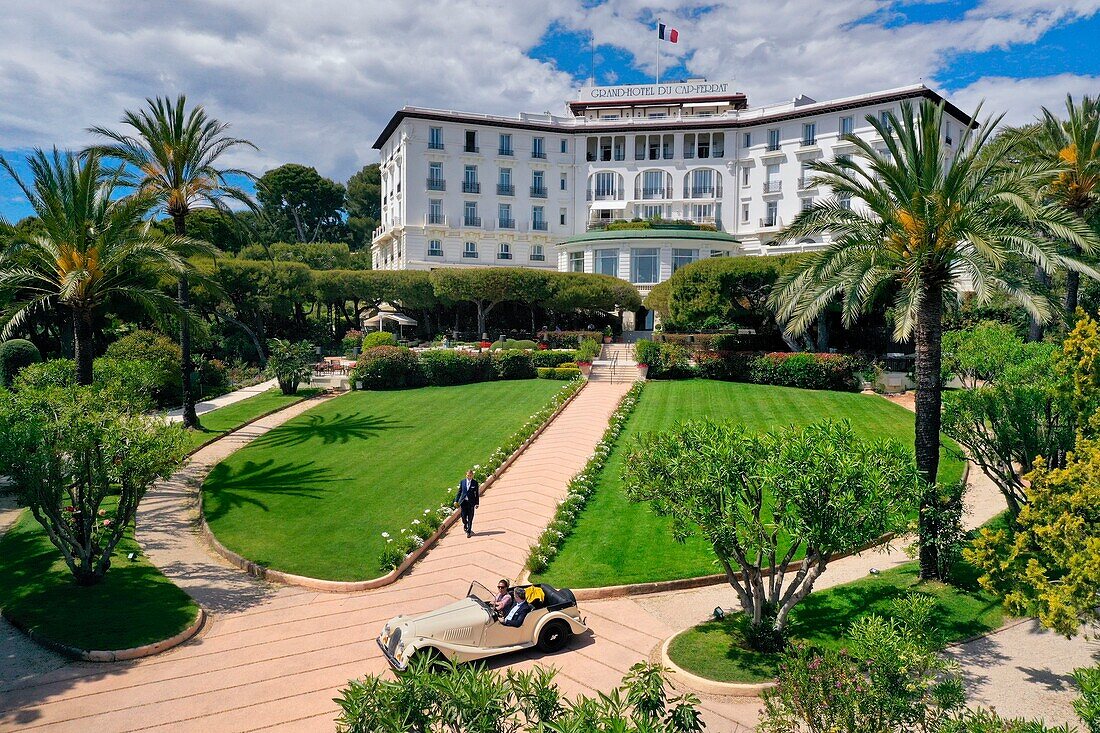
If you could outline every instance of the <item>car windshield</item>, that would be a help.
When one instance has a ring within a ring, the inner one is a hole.
[[[488,610],[492,613],[492,604],[495,599],[495,595],[487,588],[483,585],[476,581],[472,581],[466,597],[475,599]]]

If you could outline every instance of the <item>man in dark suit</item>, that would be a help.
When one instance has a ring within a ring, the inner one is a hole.
[[[468,470],[465,478],[460,481],[454,504],[460,507],[463,526],[468,538],[472,535],[472,526],[475,510],[479,504],[479,484],[475,478],[473,470]]]

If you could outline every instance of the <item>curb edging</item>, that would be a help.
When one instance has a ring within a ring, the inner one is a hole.
[[[670,670],[670,676],[682,684],[698,692],[735,697],[759,697],[763,692],[778,685],[775,680],[761,683],[732,683],[716,681],[701,677],[685,670],[673,662],[668,653],[668,649],[672,640],[681,632],[667,638],[660,647],[660,663]]]
[[[195,621],[179,633],[161,641],[127,649],[103,651],[99,650],[86,650],[53,640],[27,627],[23,623],[9,615],[6,609],[0,612],[6,620],[36,643],[72,659],[91,662],[104,663],[133,660],[156,655],[170,650],[190,640],[205,626],[210,617],[202,606],[196,603],[198,610]]]
[[[349,593],[375,589],[392,584],[423,556],[460,517],[460,512],[457,508],[418,548],[412,551],[398,567],[383,576],[361,581],[338,581],[313,578],[264,567],[227,548],[217,539],[208,525],[202,507],[200,485],[199,508],[199,531],[215,552],[236,567],[258,579],[330,593]],[[482,483],[480,491],[482,495],[556,419],[588,385],[585,379],[580,387],[575,391]]]

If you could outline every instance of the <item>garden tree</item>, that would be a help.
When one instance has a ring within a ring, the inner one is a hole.
[[[663,322],[667,322],[669,318],[670,280],[666,280],[653,287],[645,298],[642,304],[648,309],[658,314]]]
[[[282,241],[290,240],[304,243],[345,241],[348,237],[347,226],[342,218],[346,191],[342,185],[320,175],[315,168],[293,163],[289,163],[265,172],[257,181],[256,196],[265,215]]]
[[[1015,517],[1026,502],[1026,484],[1020,474],[1031,471],[1037,458],[1044,457],[1048,464],[1061,465],[1068,450],[1072,448],[1078,423],[1065,378],[1056,373],[1059,351],[1056,345],[1043,343],[1022,344],[1013,362],[991,366],[1000,373],[987,372],[988,381],[982,386],[948,392],[944,398],[943,431],[965,448],[970,458],[1003,494],[1011,515]]]
[[[1023,341],[1011,325],[986,320],[971,328],[944,332],[942,344],[944,381],[948,381],[953,376],[959,378],[965,388],[970,389],[977,387],[979,383],[993,381],[1009,367],[1023,359],[1027,350]]]
[[[349,682],[336,700],[342,711],[336,721],[340,733],[364,733],[376,731],[426,731],[450,733],[540,731],[547,733],[591,733],[595,731],[633,731],[649,733],[697,733],[705,728],[697,708],[699,701],[692,693],[671,697],[664,667],[640,662],[632,666],[619,687],[595,697],[581,696],[571,701],[563,695],[554,679],[556,672],[553,668],[500,672],[479,665],[431,664],[426,659],[413,661],[409,670],[393,679],[374,675]]]
[[[1067,117],[1063,120],[1044,106],[1040,124],[1023,129],[1019,135],[1019,156],[1026,162],[1047,168],[1049,174],[1042,182],[1041,194],[1077,218],[1090,221],[1094,227],[1100,226],[1100,104],[1096,98],[1083,96],[1078,104],[1067,94],[1065,105]],[[1066,273],[1065,314],[1071,319],[1077,308],[1081,272],[1070,267]],[[1088,253],[1074,237],[1065,238],[1052,231],[1055,240],[1062,240],[1072,257],[1077,258]]]
[[[916,111],[908,101],[901,104],[900,114],[866,118],[882,139],[885,152],[853,134],[843,138],[857,150],[853,158],[809,163],[817,181],[836,194],[803,211],[777,238],[782,243],[830,231],[832,244],[810,255],[778,280],[770,301],[788,335],[802,334],[837,297],[841,298],[844,324],[852,324],[884,287],[897,287],[892,310],[895,340],[915,342],[916,420],[915,448],[918,471],[928,484],[936,482],[939,461],[942,381],[941,367],[944,303],[965,277],[971,282],[979,303],[999,290],[1019,300],[1035,318],[1048,321],[1053,312],[1050,303],[1004,263],[1011,259],[1030,262],[1049,271],[1061,268],[1097,274],[1077,258],[1065,254],[1054,240],[1061,240],[1091,254],[1098,247],[1097,237],[1078,216],[1061,207],[1034,203],[1034,188],[1054,167],[1011,165],[1014,144],[985,147],[1001,117],[964,129],[955,147],[944,144],[944,106],[925,99]],[[934,509],[926,503],[920,517],[920,565],[922,578],[936,578],[936,546],[928,526]],[[847,207],[843,199],[857,198],[862,205]]]
[[[512,267],[490,267],[486,268],[444,268],[433,270],[430,275],[435,295],[438,299],[453,302],[471,302],[476,306],[478,334],[486,334],[486,318],[499,303],[506,301],[515,301],[527,304],[539,302],[547,296],[549,273],[528,268]]]
[[[389,301],[411,310],[431,311],[437,303],[429,273],[423,271],[357,270],[313,271],[314,294],[319,302],[333,306],[343,315],[347,326],[358,328],[363,314]],[[350,301],[351,309],[346,308]]]
[[[159,404],[170,406],[175,404],[179,397],[181,388],[179,364],[181,357],[181,349],[173,340],[159,333],[142,329],[138,329],[120,338],[109,345],[104,356],[111,359],[143,362],[153,372],[155,382],[158,386],[156,397]]]
[[[1077,420],[1077,426],[1089,437],[1095,436],[1100,429],[1100,322],[1080,311],[1077,314],[1078,320],[1064,341],[1062,348],[1062,357],[1056,362],[1055,370],[1065,381],[1067,393]]]
[[[719,327],[732,324],[775,332],[774,316],[768,307],[768,298],[781,272],[790,268],[805,256],[786,255],[770,257],[733,257],[707,258],[679,268],[668,280],[668,316],[671,323],[686,330]]]
[[[222,305],[216,310],[216,315],[244,328],[260,353],[263,341],[272,336],[297,336],[304,327],[304,313],[302,304],[313,299],[313,282],[311,272],[307,266],[294,262],[265,262],[219,258],[213,278],[224,298]]]
[[[380,166],[377,162],[364,166],[347,181],[346,197],[347,223],[355,238],[356,245],[361,247],[370,245],[373,232],[379,226],[381,217],[381,200],[382,196]]]
[[[14,180],[37,215],[41,232],[29,236],[18,234],[15,242],[0,253],[0,289],[9,299],[2,318],[1,338],[11,337],[34,313],[57,307],[66,311],[71,319],[75,357],[79,384],[91,385],[93,353],[92,317],[113,299],[128,299],[158,317],[180,309],[154,285],[156,276],[168,274],[182,278],[191,267],[179,254],[182,238],[152,236],[146,217],[156,203],[152,195],[142,192],[119,199],[121,171],[105,169],[99,152],[92,151],[80,157],[54,150],[51,156],[36,148],[26,162],[34,180],[25,183],[7,160],[0,155],[0,165]]]
[[[555,272],[549,274],[548,290],[542,298],[549,308],[559,311],[586,310],[613,311],[617,309],[635,309],[641,305],[640,296],[635,286],[619,278],[608,275],[589,273]]]
[[[250,238],[245,212],[225,211],[213,208],[196,208],[191,210],[187,216],[186,229],[189,238],[206,242],[221,252],[232,254],[238,252],[248,245]],[[157,223],[168,233],[174,233],[175,225],[173,220],[168,219]]]
[[[239,259],[300,262],[317,271],[338,269],[353,270],[370,270],[369,258],[360,253],[353,253],[345,243],[315,242],[317,243],[274,243],[269,245],[253,244],[244,247],[237,255]]]
[[[748,642],[761,651],[775,651],[782,647],[790,610],[813,590],[814,583],[834,557],[864,546],[886,534],[903,530],[918,493],[918,480],[911,457],[901,445],[888,441],[875,442],[856,439],[849,424],[826,422],[755,435],[739,424],[693,421],[667,432],[639,435],[624,462],[624,482],[631,501],[649,501],[658,513],[672,518],[674,537],[680,541],[695,533],[709,542],[740,602],[749,624]]]
[[[181,463],[184,454],[182,430],[146,415],[132,413],[117,401],[106,398],[107,393],[84,387],[61,388],[0,393],[0,455],[5,455],[6,470],[13,488],[57,548],[79,585],[93,585],[102,580],[110,565],[114,549],[133,520],[137,505],[156,479],[165,478]]]
[[[295,395],[300,383],[310,384],[312,373],[312,366],[316,359],[316,353],[313,345],[305,341],[293,342],[282,339],[273,339],[268,342],[269,354],[266,369],[268,376],[277,380],[283,395]]]
[[[1043,625],[1067,636],[1075,635],[1083,624],[1096,624],[1100,619],[1097,600],[1100,595],[1100,441],[1082,438],[1068,457],[1064,468],[1050,469],[1042,458],[1035,460],[1035,470],[1028,474],[1027,503],[1021,510],[1012,530],[983,528],[964,555],[984,573],[979,580],[983,587],[1003,597],[1006,606],[1012,613],[1038,616]]]
[[[188,109],[185,95],[180,94],[174,103],[166,97],[146,100],[148,106],[138,112],[126,110],[121,121],[128,131],[121,132],[95,126],[89,131],[109,141],[90,150],[122,161],[134,171],[138,200],[151,197],[170,218],[180,247],[187,245],[188,217],[194,209],[211,208],[224,212],[229,210],[228,200],[251,206],[251,199],[246,192],[230,183],[227,176],[252,177],[246,171],[218,167],[218,161],[228,151],[243,147],[256,148],[250,141],[225,135],[229,124],[209,117],[201,104]],[[178,305],[185,313],[180,322],[181,370],[184,427],[199,428],[199,421],[194,407],[192,346],[188,311],[190,307],[189,284],[186,272],[181,272],[178,281]]]

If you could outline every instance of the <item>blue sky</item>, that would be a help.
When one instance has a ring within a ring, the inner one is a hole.
[[[775,103],[803,93],[820,100],[923,82],[946,93],[966,110],[985,99],[985,111],[1007,112],[1006,121],[1017,123],[1033,119],[1041,105],[1059,107],[1066,93],[1100,95],[1100,0],[968,0],[964,2],[905,0],[745,0],[735,3],[682,0],[651,4],[636,0],[424,0],[415,2],[310,0],[295,4],[239,0],[228,6],[221,0],[144,0],[139,4],[68,0],[64,4],[20,3],[0,17],[5,49],[0,58],[0,151],[18,167],[31,146],[78,148],[90,142],[87,126],[115,124],[124,109],[139,107],[147,96],[186,93],[260,148],[226,161],[258,173],[287,161],[314,165],[322,174],[344,181],[362,165],[376,160],[373,139],[395,110],[406,104],[502,114],[547,110],[560,114],[572,92],[594,75],[598,83],[639,83],[653,80],[656,17],[680,31],[679,44],[661,44],[662,79],[701,77],[730,80],[756,104]],[[6,175],[0,175],[0,215],[14,221],[29,213],[27,205]]]

